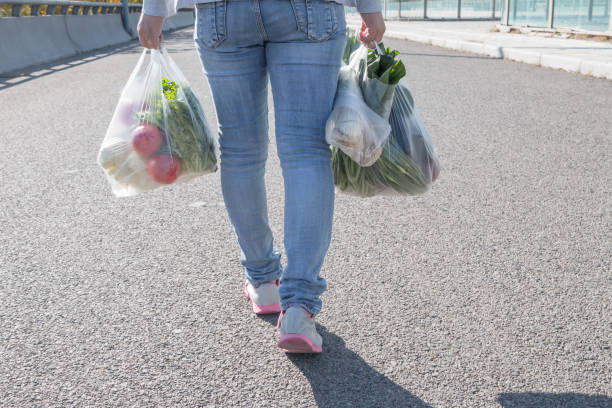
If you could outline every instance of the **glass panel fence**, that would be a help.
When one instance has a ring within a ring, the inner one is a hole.
[[[461,18],[491,18],[494,5],[496,10],[495,17],[499,18],[501,9],[501,5],[503,2],[503,0],[461,0]]]
[[[424,0],[387,0],[387,18],[422,18],[423,14]]]
[[[554,11],[554,27],[560,27],[575,28],[596,31],[606,31],[610,20],[610,0],[555,0]]]
[[[548,0],[510,0],[509,21],[510,24],[524,25],[528,25],[536,27],[546,27],[548,20]]]

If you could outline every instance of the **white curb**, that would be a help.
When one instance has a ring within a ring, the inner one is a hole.
[[[562,69],[571,72],[580,72],[580,67],[582,60],[577,58],[557,55],[551,54],[541,54],[541,65],[545,67],[556,69]]]
[[[512,48],[503,48],[503,55],[505,59],[521,62],[534,65],[541,65],[541,53],[532,51],[526,51],[522,49]]]
[[[597,77],[605,77],[608,79],[612,79],[612,63],[608,63],[592,61],[582,61],[580,68],[580,73],[584,75],[591,75]]]

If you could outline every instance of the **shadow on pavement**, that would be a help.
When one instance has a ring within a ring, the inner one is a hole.
[[[432,408],[413,394],[374,369],[357,354],[351,350],[347,348],[343,339],[327,330],[324,326],[317,324],[317,330],[323,336],[324,351],[321,355],[301,354],[286,354],[290,361],[300,369],[311,385],[314,397],[319,408],[332,408],[361,406],[366,407]],[[276,325],[278,314],[259,317],[271,324]]]
[[[499,395],[497,399],[502,408],[556,408],[560,407],[567,408],[608,408],[612,407],[612,399],[604,395],[592,395],[573,393],[505,393]]]

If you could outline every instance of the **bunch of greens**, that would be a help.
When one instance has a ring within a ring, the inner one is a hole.
[[[348,65],[350,60],[350,58],[354,51],[355,51],[360,47],[360,43],[358,41],[356,36],[352,35],[347,37],[347,39],[343,56],[343,62]]]
[[[341,191],[348,192],[364,197],[370,197],[389,190],[402,194],[415,195],[425,193],[428,188],[428,184],[420,169],[411,159],[406,153],[405,155],[391,134],[379,159],[371,167],[361,167],[338,148],[332,148],[332,166],[335,184]]]
[[[157,153],[174,154],[180,158],[182,167],[185,172],[203,173],[216,171],[216,153],[213,136],[205,117],[201,104],[189,86],[181,86],[166,78],[162,78],[162,87],[163,99],[152,95],[148,99],[145,110],[137,115],[140,122],[153,124],[166,134],[164,142]]]
[[[402,61],[398,58],[399,52],[388,48],[384,50],[384,46],[381,42],[378,47],[385,52],[380,53],[376,50],[368,50],[365,58],[361,61],[359,74],[361,83],[361,87],[365,102],[369,107],[385,119],[389,119],[390,113],[392,106],[395,88],[400,79],[405,76],[406,71]]]
[[[371,79],[377,79],[383,83],[389,85],[395,85],[405,76],[406,72],[405,66],[401,60],[396,58],[399,54],[398,50],[385,49],[383,44],[382,43],[378,44],[385,54],[380,55],[376,50],[368,50],[367,63],[367,76]]]

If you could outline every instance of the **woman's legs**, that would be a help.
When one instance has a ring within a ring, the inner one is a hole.
[[[321,310],[320,296],[326,288],[325,280],[318,276],[331,239],[334,191],[330,149],[325,140],[325,123],[332,109],[341,57],[345,44],[346,29],[343,7],[336,3],[319,0],[245,0],[198,4],[196,43],[214,98],[220,132],[222,190],[229,216],[238,238],[248,279],[254,285],[277,279],[281,274],[279,253],[273,248],[273,239],[268,223],[264,178],[265,161],[267,156],[267,91],[266,68],[269,73],[274,98],[277,146],[283,172],[285,189],[285,244],[287,263],[281,282],[281,307],[302,306],[315,315]]]
[[[346,41],[343,7],[336,4],[320,2],[312,5],[315,13],[320,11],[319,22],[325,24],[332,14],[335,25],[329,24],[330,33],[316,24],[307,25],[312,31],[316,27],[318,36],[330,36],[325,40],[310,40],[305,32],[294,31],[287,35],[281,35],[283,25],[275,26],[276,16],[279,12],[278,2],[267,2],[263,0],[262,5],[263,21],[271,21],[267,25],[269,40],[266,44],[266,57],[274,101],[276,140],[284,178],[285,196],[284,240],[287,262],[280,284],[281,309],[286,310],[292,306],[304,306],[311,314],[318,314],[321,309],[320,295],[326,290],[326,283],[319,273],[331,240],[334,202],[334,189],[330,149],[325,139],[325,123],[332,109],[337,84],[338,74]],[[296,1],[293,7],[301,7]]]
[[[280,253],[274,249],[272,232],[269,227],[264,174],[268,148],[267,97],[267,79],[265,51],[262,40],[258,38],[255,20],[249,2],[221,2],[199,5],[196,35],[196,44],[212,93],[218,118],[221,159],[220,169],[223,196],[230,220],[237,236],[241,250],[241,262],[245,266],[247,279],[255,286],[278,279],[281,274]]]

